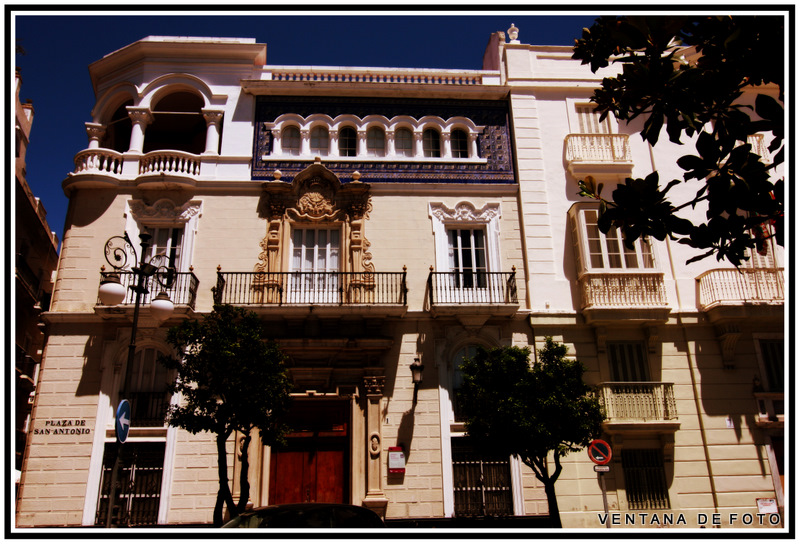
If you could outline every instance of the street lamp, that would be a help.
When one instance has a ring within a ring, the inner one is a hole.
[[[108,306],[116,306],[125,299],[126,290],[120,281],[120,273],[126,270],[129,264],[134,281],[129,287],[135,294],[134,309],[132,321],[130,341],[127,358],[126,375],[123,385],[122,398],[129,396],[127,389],[136,351],[136,338],[141,300],[141,296],[149,293],[147,286],[150,278],[154,279],[153,285],[158,284],[163,288],[150,303],[150,311],[154,318],[161,322],[167,319],[173,312],[174,306],[166,292],[175,282],[176,274],[174,267],[166,267],[166,255],[158,254],[146,261],[146,255],[150,245],[151,235],[147,233],[139,234],[141,255],[139,257],[126,231],[123,236],[114,236],[108,239],[105,245],[105,259],[114,268],[113,272],[105,274],[98,291],[101,304]],[[117,450],[109,492],[109,501],[106,522],[106,527],[110,529],[116,500],[116,490],[121,451],[124,441],[117,432]]]

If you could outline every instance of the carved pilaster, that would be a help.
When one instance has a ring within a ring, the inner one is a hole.
[[[383,490],[381,473],[383,448],[381,426],[381,404],[385,382],[385,376],[365,376],[363,380],[363,385],[366,392],[367,403],[366,420],[367,476],[366,481],[367,487],[363,505],[376,511],[381,515],[385,515],[385,509],[388,502]]]

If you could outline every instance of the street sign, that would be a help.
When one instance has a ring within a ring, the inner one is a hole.
[[[118,442],[123,443],[126,441],[130,427],[131,410],[129,400],[123,399],[119,404],[116,412],[115,423],[115,429]]]
[[[612,455],[611,448],[609,444],[603,440],[597,439],[591,442],[588,448],[588,455],[593,462],[598,465],[605,465],[610,462]]]
[[[602,473],[609,472],[610,470],[610,466],[606,465],[596,465],[593,467],[595,472]]]

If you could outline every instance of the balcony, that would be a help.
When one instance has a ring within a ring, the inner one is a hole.
[[[565,156],[569,172],[576,178],[581,178],[589,174],[596,175],[602,174],[631,175],[633,166],[632,157],[627,134],[568,134],[565,140]]]
[[[141,295],[140,304],[147,304],[162,291],[166,293],[175,306],[175,315],[186,314],[194,310],[199,282],[194,273],[190,272],[175,272],[175,280],[169,288],[165,288],[152,277],[146,279],[145,286],[148,292]],[[102,306],[98,298],[95,311],[103,315],[108,315],[120,313],[127,313],[135,303],[136,294],[131,287],[135,286],[136,278],[134,273],[130,271],[123,271],[119,272],[101,272],[101,282],[112,275],[117,274],[121,283],[126,289],[126,297],[118,307],[113,307]]]
[[[606,382],[598,384],[598,397],[605,412],[604,429],[610,432],[616,431],[653,432],[675,432],[679,427],[677,412],[672,383],[658,382]]]
[[[696,278],[698,289],[698,303],[700,310],[709,314],[709,318],[713,321],[731,317],[743,318],[755,316],[783,316],[785,280],[783,269],[753,268],[741,268],[737,269],[716,269],[707,271]]]
[[[134,181],[137,187],[145,187],[149,184],[163,184],[167,182],[174,185],[194,187],[203,175],[205,170],[212,174],[220,157],[200,155],[174,150],[159,150],[144,154],[133,152],[124,154],[110,149],[100,148],[91,148],[79,152],[74,159],[75,169],[63,183],[64,190],[68,192],[75,188],[91,188],[115,186],[122,181]]]
[[[608,272],[598,273],[591,272],[581,275],[578,279],[581,299],[581,310],[588,324],[612,320],[626,319],[644,322],[666,322],[669,313],[665,287],[662,272],[612,273]]]
[[[224,273],[218,270],[217,283],[213,290],[215,304],[227,304],[245,306],[272,307],[281,308],[283,312],[298,309],[306,313],[309,307],[319,307],[325,313],[325,308],[339,314],[342,308],[356,308],[359,313],[372,313],[402,315],[407,307],[406,271],[382,273],[376,272],[236,272]]]
[[[456,316],[467,326],[467,321],[478,320],[473,325],[481,325],[490,317],[514,315],[519,308],[515,267],[511,272],[435,272],[431,270],[428,279],[428,296],[429,308],[433,316]]]

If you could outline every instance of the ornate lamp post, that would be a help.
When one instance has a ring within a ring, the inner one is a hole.
[[[127,233],[122,236],[114,236],[108,239],[105,245],[105,259],[115,270],[106,275],[99,288],[99,298],[102,305],[115,306],[123,302],[127,291],[120,281],[120,273],[129,267],[134,276],[134,283],[128,287],[135,293],[134,310],[132,321],[130,341],[127,358],[126,373],[122,392],[123,402],[127,403],[129,377],[132,371],[136,348],[136,337],[142,296],[149,293],[147,286],[150,278],[154,279],[153,285],[159,284],[163,289],[150,303],[151,314],[160,322],[168,318],[174,310],[174,306],[166,292],[175,282],[176,272],[174,268],[165,266],[166,256],[162,254],[155,255],[148,260],[144,259],[150,246],[151,235],[147,233],[139,234],[141,257],[141,261]],[[117,450],[109,492],[109,501],[105,527],[111,527],[116,498],[116,490],[122,445],[125,440],[117,432]],[[127,437],[127,429],[122,435]]]

